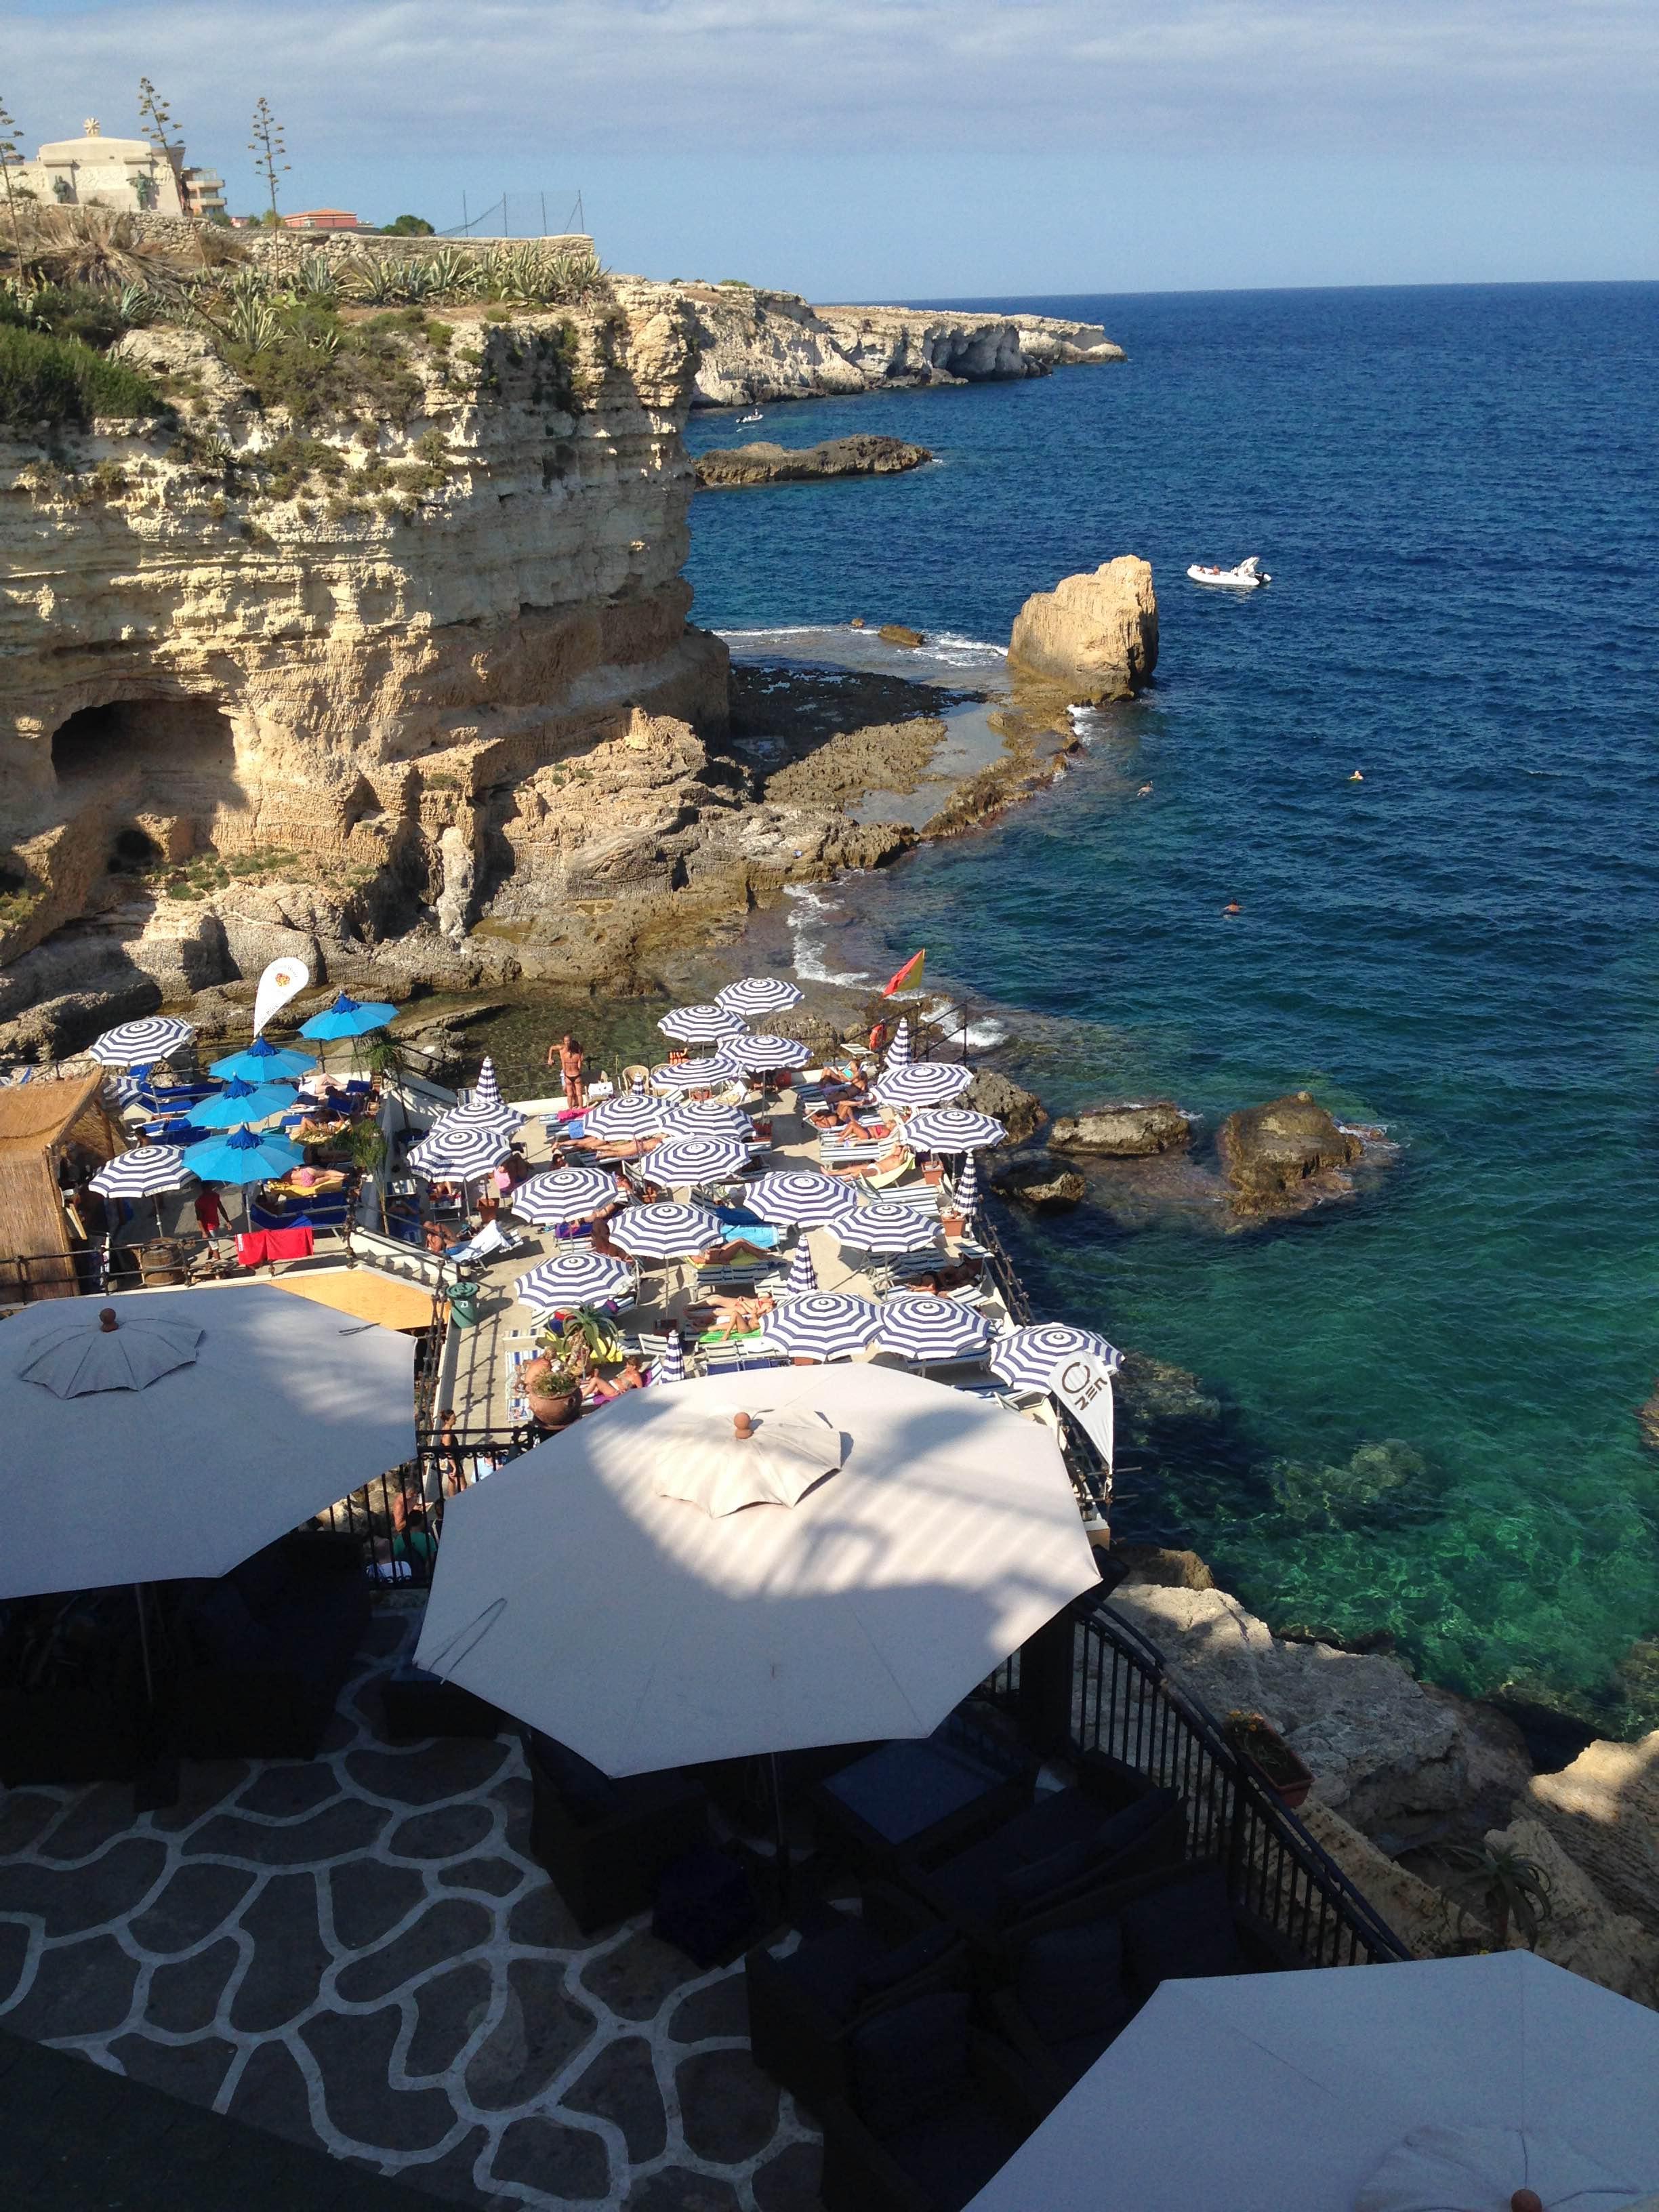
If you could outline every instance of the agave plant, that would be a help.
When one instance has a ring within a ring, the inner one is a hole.
[[[402,289],[402,296],[411,303],[418,303],[433,295],[437,289],[430,265],[425,260],[412,258],[397,264],[397,273]]]
[[[155,292],[148,283],[130,283],[122,288],[118,301],[119,312],[123,321],[131,326],[137,326],[153,319],[160,303]]]
[[[255,296],[244,295],[232,298],[225,322],[226,331],[232,342],[255,353],[262,352],[276,343],[283,329],[277,313],[267,300]]]
[[[1494,1949],[1507,1948],[1512,1925],[1529,1948],[1534,1948],[1553,1910],[1553,1886],[1549,1872],[1537,1862],[1508,1845],[1486,1844],[1449,1847],[1444,1855],[1450,1863],[1477,1878],[1482,1900],[1492,1923]],[[1459,1910],[1460,1929],[1468,1921],[1467,1909]]]
[[[357,259],[348,265],[342,275],[342,288],[350,298],[365,305],[388,306],[400,304],[404,298],[399,265],[376,258]]]
[[[263,270],[248,267],[238,270],[230,279],[226,289],[231,301],[258,301],[268,300],[273,289],[270,276]]]
[[[333,264],[325,253],[313,252],[302,257],[295,273],[292,288],[299,300],[306,305],[319,307],[332,307],[339,295],[338,276]]]
[[[423,264],[430,271],[433,294],[450,297],[470,297],[478,290],[483,273],[478,257],[453,246],[445,246]]]

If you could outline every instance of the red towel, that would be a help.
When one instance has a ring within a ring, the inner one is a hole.
[[[267,1255],[267,1241],[270,1231],[258,1231],[240,1232],[237,1237],[237,1254],[239,1263],[244,1267],[256,1267],[264,1261]]]
[[[273,1230],[264,1232],[265,1257],[271,1261],[312,1256],[315,1246],[313,1228],[307,1224]]]

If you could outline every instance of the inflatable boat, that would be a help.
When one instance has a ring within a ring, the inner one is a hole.
[[[1270,583],[1272,578],[1261,569],[1259,556],[1250,556],[1230,568],[1199,564],[1190,565],[1187,572],[1188,578],[1200,585],[1238,591],[1252,591]]]

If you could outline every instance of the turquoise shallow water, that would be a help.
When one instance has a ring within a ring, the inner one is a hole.
[[[1098,720],[1083,771],[995,827],[848,886],[835,962],[884,971],[925,942],[932,975],[1018,1012],[1010,1059],[1054,1103],[1164,1091],[1212,1115],[1304,1084],[1333,1107],[1383,1121],[1404,1147],[1400,1168],[1358,1204],[1279,1231],[1231,1239],[1174,1219],[1127,1231],[1090,1208],[1022,1238],[1031,1286],[1043,1305],[1194,1368],[1223,1395],[1230,1417],[1215,1443],[1147,1468],[1132,1510],[1140,1525],[1195,1544],[1270,1618],[1394,1632],[1428,1674],[1465,1687],[1530,1680],[1614,1711],[1613,1672],[1634,1640],[1659,1634],[1659,1466],[1632,1418],[1659,1371],[1659,286],[1170,295],[1018,305],[1095,316],[1130,349],[1129,365],[1022,384],[771,409],[760,434],[799,443],[858,427],[933,446],[941,465],[890,481],[705,496],[695,505],[691,569],[700,621],[736,629],[894,617],[968,638],[1001,640],[1024,594],[1122,550],[1154,561],[1163,644],[1155,689]],[[1371,1506],[1318,1505],[1355,1451],[1384,1439],[1409,1447],[1410,1479]],[[1238,604],[1188,585],[1187,562],[1261,553],[1274,586]],[[730,441],[729,416],[695,422],[693,446]]]

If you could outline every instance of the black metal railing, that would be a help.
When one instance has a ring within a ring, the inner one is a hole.
[[[1411,1954],[1279,1796],[1229,1745],[1212,1714],[1174,1682],[1157,1647],[1103,1598],[1083,1599],[1054,1620],[991,1678],[988,1691],[1017,1708],[1024,1729],[1039,1747],[1071,1753],[1103,1752],[1180,1794],[1185,1807],[1189,1856],[1224,1864],[1233,1899],[1273,1928],[1313,1966],[1325,1966],[1401,1961]]]
[[[422,1430],[414,1458],[366,1484],[315,1517],[313,1525],[350,1537],[361,1547],[365,1564],[379,1583],[422,1588],[430,1586],[447,1499],[532,1447],[544,1433],[533,1422],[509,1428],[454,1430],[441,1437]]]

